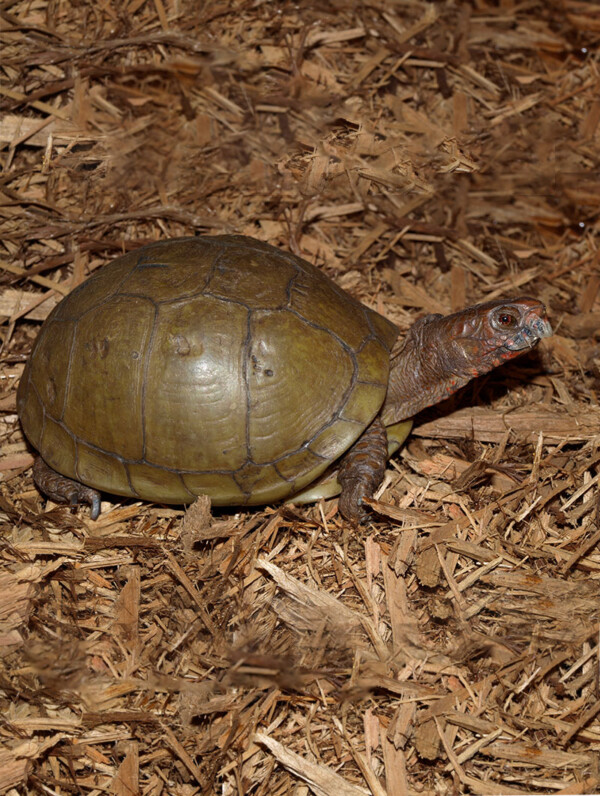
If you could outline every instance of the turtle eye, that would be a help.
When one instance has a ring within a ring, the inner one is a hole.
[[[519,320],[515,313],[505,309],[503,309],[495,314],[495,320],[498,327],[502,329],[513,329],[518,326]]]

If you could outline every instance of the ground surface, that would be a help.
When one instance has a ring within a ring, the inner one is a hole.
[[[87,3],[5,1],[0,6],[3,48],[0,94],[1,201],[0,521],[2,568],[0,575],[0,792],[66,794],[423,794],[591,793],[600,790],[599,754],[600,474],[600,213],[600,6],[581,0],[439,2],[173,2],[169,0]],[[177,507],[108,502],[99,521],[43,501],[32,484],[31,457],[16,418],[16,385],[39,326],[57,300],[117,254],[152,240],[209,232],[246,233],[304,255],[351,293],[407,330],[419,315],[522,292],[545,300],[556,334],[531,354],[476,382],[438,411],[421,418],[408,446],[390,463],[373,520],[357,532],[341,520],[334,500],[312,507],[209,513],[201,503],[185,514]]]

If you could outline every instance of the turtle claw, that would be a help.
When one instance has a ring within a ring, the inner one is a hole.
[[[89,490],[94,493],[90,503],[90,517],[93,521],[97,520],[100,514],[101,508],[100,493],[96,490]]]
[[[85,502],[90,506],[90,516],[93,521],[99,517],[101,506],[100,495],[98,491],[59,474],[46,464],[39,456],[34,463],[33,476],[37,487],[46,496],[59,503],[68,503],[73,509]]]
[[[77,484],[77,482],[72,482],[81,488],[73,489],[70,494],[69,500],[69,504],[72,509],[76,509],[81,503],[87,503],[90,507],[90,518],[95,521],[100,516],[101,506],[100,495],[97,491]],[[58,497],[54,498],[60,502]]]
[[[363,497],[370,497],[368,487],[361,478],[346,481],[338,502],[339,510],[343,517],[349,521],[354,525],[359,525],[365,523],[369,518],[369,514],[365,509],[363,503]]]

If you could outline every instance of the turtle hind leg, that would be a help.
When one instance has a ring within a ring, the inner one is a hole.
[[[341,463],[338,475],[338,481],[341,487],[341,494],[339,500],[339,508],[342,515],[347,519],[358,524],[364,521],[369,517],[362,505],[363,498],[371,497],[383,478],[388,452],[388,442],[386,429],[381,420],[378,416],[347,453]]]
[[[53,500],[60,503],[67,503],[73,507],[83,503],[89,504],[91,508],[90,515],[92,520],[96,520],[100,513],[100,495],[98,491],[66,477],[58,473],[48,466],[39,455],[33,464],[33,476],[35,484],[41,492]]]

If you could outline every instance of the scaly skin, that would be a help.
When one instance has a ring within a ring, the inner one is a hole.
[[[544,305],[535,299],[523,298],[509,301],[493,301],[478,305],[448,316],[429,315],[416,322],[410,330],[401,351],[392,359],[387,395],[379,416],[382,422],[375,421],[348,452],[342,462],[338,479],[342,487],[339,505],[342,516],[354,523],[364,521],[366,514],[362,506],[363,498],[372,495],[382,480],[388,451],[378,436],[378,429],[412,417],[423,409],[437,403],[458,390],[472,379],[487,372],[535,346],[541,338],[552,335],[552,330],[546,318]]]
[[[74,507],[82,503],[88,503],[91,508],[90,513],[91,519],[96,520],[100,513],[100,495],[98,491],[63,476],[52,469],[38,455],[33,466],[33,473],[34,481],[42,493],[59,503],[68,503]]]
[[[521,298],[513,300],[498,300],[477,305],[448,316],[429,315],[416,322],[410,330],[401,351],[392,359],[387,396],[380,413],[386,425],[412,417],[424,408],[435,404],[452,394],[476,377],[486,373],[535,346],[541,338],[552,335],[552,330],[546,318],[544,305],[535,299]]]
[[[362,508],[363,497],[370,497],[382,481],[387,460],[388,444],[387,432],[379,415],[348,452],[345,456],[340,467],[337,478],[342,489],[339,501],[339,509],[343,516],[355,522],[362,522],[368,518],[367,512]]]

